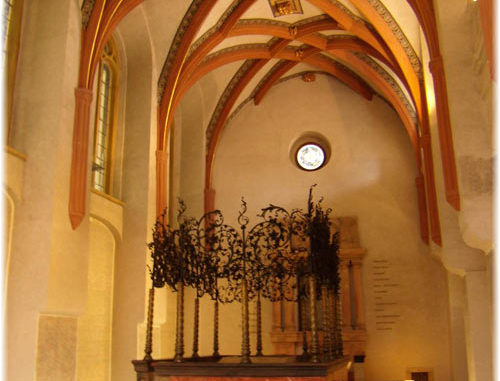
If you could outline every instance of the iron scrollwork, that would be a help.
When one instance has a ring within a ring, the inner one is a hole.
[[[300,326],[304,334],[304,358],[309,358],[314,362],[319,362],[317,300],[323,303],[323,314],[328,313],[322,320],[324,341],[322,350],[324,359],[328,360],[342,355],[339,317],[337,304],[339,288],[338,263],[338,233],[331,235],[329,215],[332,210],[322,208],[322,199],[315,204],[312,199],[313,185],[310,189],[307,212],[297,209],[290,211],[272,204],[262,209],[256,225],[250,227],[250,219],[247,215],[247,204],[242,197],[238,218],[238,229],[227,224],[221,211],[217,210],[205,214],[198,220],[185,215],[186,205],[180,200],[176,229],[167,223],[166,210],[159,216],[153,228],[153,241],[149,244],[152,260],[151,278],[154,289],[166,286],[178,294],[177,319],[177,333],[174,361],[183,361],[183,302],[184,286],[195,289],[195,309],[192,359],[198,357],[199,299],[207,294],[214,302],[214,357],[219,357],[218,330],[218,319],[219,303],[225,304],[237,301],[242,304],[242,342],[241,363],[251,363],[249,335],[249,301],[257,299],[257,355],[262,356],[261,307],[261,297],[273,302],[293,301],[300,305]],[[306,309],[309,309],[309,326],[311,330],[311,342],[308,346],[305,331],[308,325]],[[305,306],[307,300],[310,306]]]

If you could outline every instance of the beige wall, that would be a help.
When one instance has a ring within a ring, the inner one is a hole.
[[[80,33],[79,28],[79,10],[76,3],[63,1],[46,2],[32,1],[25,9],[23,28],[13,115],[13,132],[11,144],[27,156],[21,177],[6,186],[11,189],[22,180],[22,198],[15,199],[15,217],[13,224],[11,252],[8,271],[7,310],[7,378],[12,379],[46,379],[49,374],[74,376],[76,352],[76,318],[85,309],[87,266],[88,224],[84,221],[76,233],[71,229],[67,212],[72,133],[67,127],[73,122],[74,88],[77,77]],[[53,346],[56,339],[61,343],[59,350]],[[57,362],[46,361],[56,358]]]
[[[434,369],[435,380],[444,380],[450,377],[446,275],[443,266],[431,256],[420,238],[415,181],[416,167],[409,140],[404,129],[395,112],[377,97],[371,103],[363,99],[335,80],[319,75],[315,83],[306,83],[299,79],[290,80],[274,87],[258,107],[248,103],[226,128],[218,146],[214,169],[213,187],[216,191],[216,207],[222,210],[227,220],[234,223],[242,195],[250,206],[248,214],[255,224],[257,209],[272,203],[289,208],[306,207],[308,187],[316,182],[315,197],[325,196],[325,206],[333,209],[336,216],[358,216],[361,245],[368,250],[364,261],[363,276],[368,336],[365,371],[367,380],[390,379],[404,379],[407,367],[425,367]],[[332,158],[325,168],[315,172],[304,172],[295,167],[289,157],[289,146],[305,131],[319,132],[327,138],[332,147]],[[224,352],[238,353],[240,342],[236,308],[224,312],[221,336],[234,338],[224,344]],[[384,277],[390,279],[381,283],[376,274],[380,259],[388,265]],[[375,303],[388,301],[397,304],[384,307],[386,311],[376,311],[381,307]],[[269,332],[270,312],[266,310],[265,329]],[[268,338],[265,342],[265,352],[271,352]],[[387,290],[380,300],[379,290]],[[390,327],[392,330],[376,330],[380,327]],[[388,314],[391,318],[379,318]]]

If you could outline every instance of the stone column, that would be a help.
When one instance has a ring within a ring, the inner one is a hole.
[[[488,280],[488,275],[486,270],[480,270],[478,271],[467,271],[465,277],[466,299],[467,306],[466,325],[466,334],[468,369],[469,380],[473,381],[492,380],[492,321],[491,317],[492,313],[491,302],[490,284]]]
[[[349,259],[341,259],[340,264],[340,276],[341,280],[340,289],[342,304],[342,311],[343,327],[351,327],[351,294],[349,278]]]
[[[467,381],[468,376],[466,347],[465,328],[465,282],[464,277],[449,272],[447,276],[448,282],[449,316],[450,334],[451,367],[453,373],[454,381]]]
[[[361,270],[362,266],[361,259],[357,259],[352,261],[353,269],[352,273],[353,277],[353,282],[354,290],[352,290],[354,294],[355,312],[355,329],[364,329],[365,327],[364,301],[363,296],[362,277]]]
[[[284,303],[285,319],[285,331],[295,331],[297,330],[297,326],[295,316],[296,303],[294,302],[285,301]]]

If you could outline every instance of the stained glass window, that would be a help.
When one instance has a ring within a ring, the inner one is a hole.
[[[113,135],[114,112],[114,108],[116,85],[116,60],[112,43],[108,42],[104,50],[103,56],[101,60],[99,73],[97,98],[96,107],[96,117],[94,151],[94,157],[92,167],[92,180],[93,188],[102,192],[110,193],[111,171],[111,151]]]
[[[297,150],[296,157],[297,163],[301,169],[311,171],[319,169],[323,165],[325,161],[325,153],[322,147],[317,144],[313,143],[308,143],[303,145]]]

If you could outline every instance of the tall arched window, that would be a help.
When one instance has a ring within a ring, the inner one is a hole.
[[[114,43],[110,38],[104,49],[99,68],[95,126],[93,163],[92,168],[92,184],[93,188],[99,191],[111,194],[112,190],[112,171],[114,127],[116,116],[116,100],[118,77],[118,64],[116,51]]]

